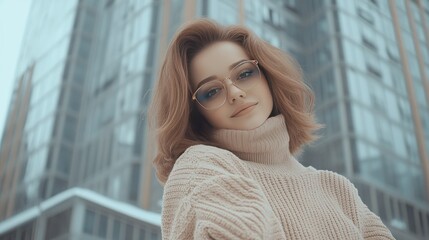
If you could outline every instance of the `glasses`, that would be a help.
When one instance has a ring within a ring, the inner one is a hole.
[[[222,80],[213,80],[202,85],[196,90],[192,96],[192,100],[196,100],[202,107],[208,110],[212,110],[216,109],[220,107],[225,103],[227,96],[226,86],[227,82],[224,80],[229,79],[233,85],[240,89],[244,91],[251,89],[255,83],[259,81],[261,77],[260,69],[259,69],[257,60],[246,60],[235,66],[231,71],[228,77]]]

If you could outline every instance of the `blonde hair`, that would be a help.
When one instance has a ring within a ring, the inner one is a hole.
[[[242,26],[222,26],[210,20],[200,19],[189,23],[177,32],[169,46],[161,69],[148,115],[154,118],[149,120],[157,139],[157,152],[153,163],[157,171],[158,180],[164,185],[177,159],[188,147],[198,144],[216,145],[210,138],[211,127],[197,110],[191,98],[192,90],[190,83],[189,65],[193,57],[201,50],[214,42],[223,41],[230,41],[241,45],[251,58],[258,60],[260,68],[267,80],[273,97],[273,114],[280,114],[284,115],[290,137],[290,152],[296,154],[304,145],[313,141],[318,137],[313,133],[321,127],[315,120],[313,111],[314,97],[312,90],[303,82],[301,69],[295,60],[286,53],[264,41]]]

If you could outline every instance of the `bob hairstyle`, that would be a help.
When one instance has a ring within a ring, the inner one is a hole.
[[[212,129],[208,123],[198,111],[191,98],[192,92],[189,69],[190,63],[194,56],[203,49],[213,43],[221,41],[231,41],[242,46],[251,59],[258,60],[260,69],[267,79],[273,98],[273,111],[271,115],[282,114],[285,118],[290,139],[289,147],[292,154],[297,154],[303,146],[319,138],[313,133],[322,127],[315,120],[313,111],[314,97],[312,90],[304,83],[301,69],[295,60],[283,51],[262,40],[244,26],[222,26],[210,20],[204,19],[199,19],[186,24],[177,32],[169,46],[161,69],[149,112],[151,129],[155,130],[154,134],[157,140],[157,152],[153,161],[157,174],[158,180],[164,185],[177,159],[190,145],[203,144],[221,147],[210,139]]]

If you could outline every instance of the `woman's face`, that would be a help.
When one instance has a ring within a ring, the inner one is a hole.
[[[271,114],[273,107],[273,99],[266,79],[262,72],[249,89],[243,90],[232,84],[231,78],[225,79],[230,75],[232,67],[244,60],[251,60],[242,47],[234,42],[224,41],[220,41],[212,44],[200,51],[192,60],[190,65],[191,84],[194,92],[198,88],[200,83],[205,79],[204,83],[207,83],[207,78],[211,77],[208,82],[219,80],[224,83],[226,100],[220,107],[210,110],[203,108],[198,102],[194,102],[201,113],[210,124],[213,127],[217,129],[225,129],[248,130],[259,127]]]

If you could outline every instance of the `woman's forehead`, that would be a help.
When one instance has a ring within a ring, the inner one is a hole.
[[[249,59],[243,47],[233,42],[226,41],[215,43],[205,48],[195,55],[190,64],[190,72],[193,85],[197,85],[201,81],[206,78],[215,75],[224,75],[228,74],[230,69],[232,65],[240,61]]]

